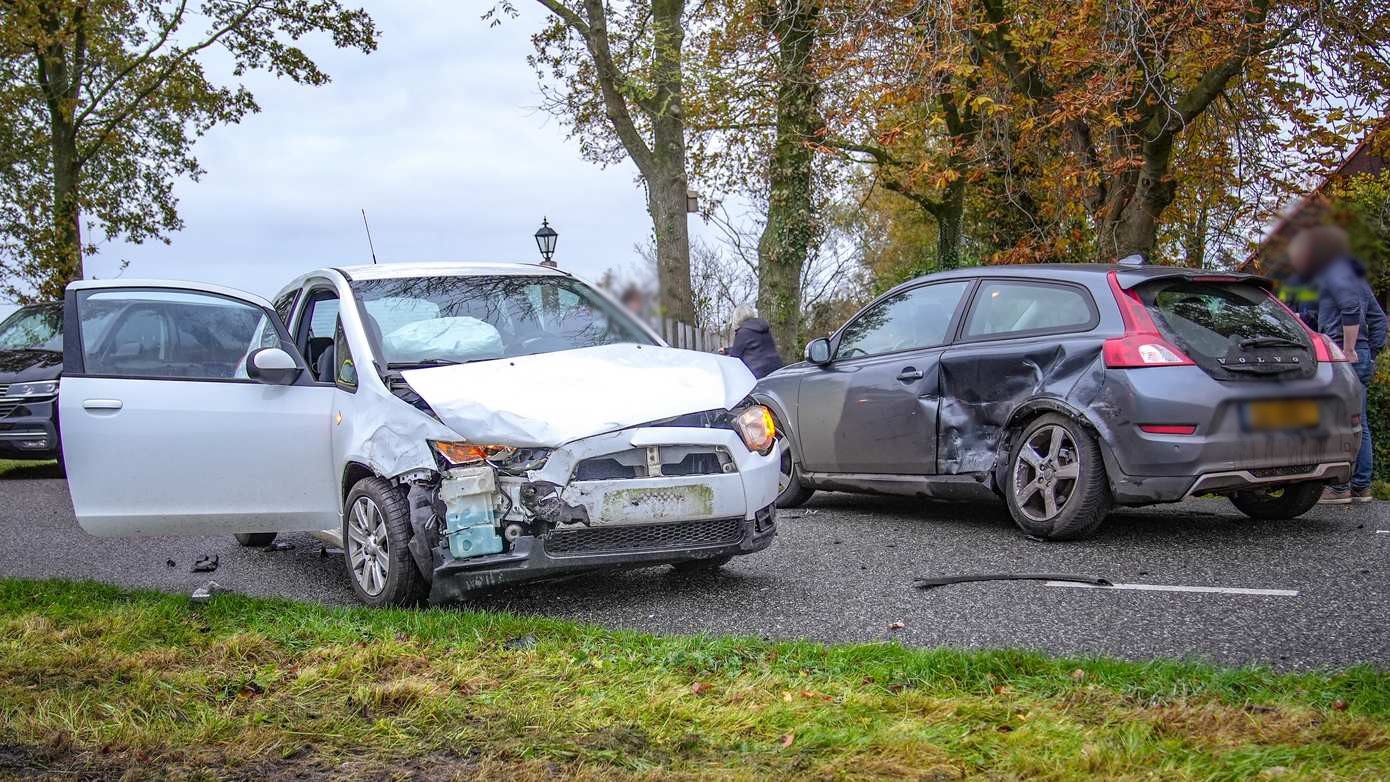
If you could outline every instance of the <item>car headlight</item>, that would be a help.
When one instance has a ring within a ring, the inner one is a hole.
[[[460,466],[472,464],[476,464],[495,459],[505,459],[515,453],[515,448],[501,445],[482,445],[462,442],[440,441],[431,441],[431,445],[435,452],[447,463],[451,466]]]
[[[59,379],[45,381],[14,383],[9,386],[4,396],[15,398],[30,398],[52,396],[57,394],[59,389]]]
[[[749,450],[765,455],[771,452],[775,444],[776,426],[771,412],[766,406],[754,404],[738,412],[731,422]]]

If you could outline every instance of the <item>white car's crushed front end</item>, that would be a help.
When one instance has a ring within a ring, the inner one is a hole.
[[[449,464],[449,449],[441,448],[438,472],[405,476],[414,532],[410,547],[421,570],[432,574],[431,601],[453,600],[474,589],[588,569],[718,560],[767,548],[774,537],[778,466],[776,447],[751,447],[738,418],[751,407],[752,375],[735,359],[656,346],[613,345],[472,364],[406,371],[403,378],[442,422],[462,437],[453,447],[485,449],[489,457]]]

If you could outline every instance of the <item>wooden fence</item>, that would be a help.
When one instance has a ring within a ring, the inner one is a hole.
[[[717,332],[702,329],[667,318],[649,320],[649,324],[672,347],[705,352],[716,352],[727,345],[723,335]]]

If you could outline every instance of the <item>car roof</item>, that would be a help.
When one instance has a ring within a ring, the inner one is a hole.
[[[1140,266],[1102,263],[1036,264],[998,265],[970,267],[935,273],[917,278],[903,285],[909,285],[924,280],[972,279],[986,277],[1020,277],[1091,283],[1099,282],[1110,272],[1116,272],[1121,286],[1129,288],[1150,280],[1172,277],[1206,277],[1268,285],[1268,281],[1263,277],[1243,273],[1158,265]]]
[[[402,262],[333,267],[338,271],[346,275],[353,280],[371,280],[439,276],[481,276],[520,275],[569,276],[566,272],[532,263],[461,261],[440,262]]]

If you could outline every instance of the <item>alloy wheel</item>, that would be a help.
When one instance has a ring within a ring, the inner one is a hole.
[[[793,456],[790,447],[785,438],[779,431],[775,436],[779,455],[779,471],[777,488],[778,496],[782,495],[793,482]]]
[[[388,535],[382,512],[369,496],[361,496],[354,502],[348,520],[348,548],[352,572],[362,590],[372,596],[379,595],[385,587],[390,565]]]
[[[1047,425],[1031,433],[1020,449],[1013,468],[1013,490],[1016,503],[1021,512],[1029,519],[1040,522],[1049,521],[1057,516],[1075,491],[1081,468],[1076,444],[1068,431],[1059,425]]]

